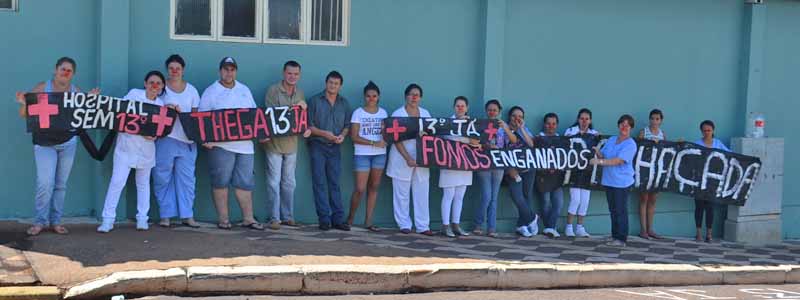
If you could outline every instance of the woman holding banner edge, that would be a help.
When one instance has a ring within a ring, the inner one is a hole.
[[[633,162],[637,147],[636,143],[630,135],[631,130],[635,125],[633,117],[625,114],[618,119],[619,134],[608,139],[599,151],[595,146],[596,157],[590,160],[590,164],[603,166],[601,185],[605,186],[610,215],[612,236],[607,246],[626,247],[628,232],[628,201],[630,190],[634,182],[634,173]]]
[[[80,137],[85,147],[91,141],[85,131],[81,130],[60,132],[33,132],[32,136],[34,147],[34,161],[36,165],[36,183],[35,206],[36,213],[35,222],[27,231],[28,236],[36,236],[49,226],[56,234],[68,234],[68,230],[61,223],[67,181],[73,165],[77,142],[76,135]],[[81,92],[80,88],[71,83],[77,68],[75,61],[69,57],[61,57],[56,62],[53,78],[47,81],[39,83],[29,92],[33,93],[70,92]],[[19,115],[23,118],[28,118],[24,92],[16,92],[16,101],[20,104]],[[89,92],[96,95],[100,92],[98,88],[94,88]]]
[[[416,166],[416,140],[411,139],[394,144],[390,150],[386,173],[392,180],[394,217],[402,233],[407,234],[411,233],[412,224],[409,212],[410,201],[413,196],[414,204],[414,223],[417,233],[429,236],[435,235],[429,228],[429,168]],[[431,117],[430,113],[419,105],[423,95],[422,87],[412,82],[405,90],[405,105],[392,112],[392,117],[418,117],[427,118]]]
[[[703,215],[705,212],[706,224],[706,232],[705,243],[712,243],[712,237],[714,217],[714,212],[715,206],[713,202],[695,199],[695,210],[696,240],[698,242],[702,241],[702,227]],[[715,125],[713,121],[709,120],[704,120],[700,125],[700,129],[702,134],[702,138],[696,141],[695,144],[709,148],[727,151],[731,151],[720,140],[714,137]]]
[[[153,170],[153,188],[159,208],[160,220],[159,225],[163,227],[170,227],[170,218],[179,217],[184,225],[195,228],[201,227],[193,218],[193,206],[195,198],[195,164],[197,156],[197,145],[189,139],[184,131],[179,119],[175,119],[175,126],[169,135],[156,141],[156,164]],[[165,65],[168,71],[169,77],[166,84],[163,100],[167,105],[173,105],[178,112],[196,112],[200,99],[199,93],[195,87],[183,79],[185,64],[184,60],[180,55],[174,54],[167,58]]]
[[[148,214],[150,206],[150,179],[151,171],[156,163],[156,150],[155,141],[156,137],[125,133],[120,133],[117,137],[113,162],[113,169],[102,212],[102,222],[97,231],[103,233],[107,233],[113,230],[116,217],[116,211],[119,198],[132,168],[135,170],[137,201],[136,230],[148,230]],[[163,74],[158,71],[150,71],[144,78],[144,89],[131,89],[124,98],[131,101],[139,101],[164,107],[163,97],[165,93],[165,80]],[[173,110],[175,106],[169,105]]]
[[[496,169],[492,170],[477,171],[476,174],[481,190],[481,202],[475,215],[473,235],[483,235],[482,227],[485,217],[486,221],[486,235],[490,237],[497,237],[496,228],[496,216],[498,196],[501,183],[503,179],[504,169]],[[499,100],[493,99],[486,102],[485,109],[488,119],[497,120],[502,130],[498,130],[494,140],[490,140],[483,146],[488,149],[500,149],[505,147],[509,142],[513,143],[517,143],[517,137],[505,122],[500,117],[502,107]]]

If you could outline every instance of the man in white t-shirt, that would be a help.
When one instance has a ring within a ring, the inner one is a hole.
[[[222,229],[231,229],[228,212],[228,189],[231,185],[235,190],[235,194],[243,215],[242,226],[258,230],[263,230],[263,226],[255,220],[253,215],[252,198],[252,191],[254,187],[254,146],[252,140],[206,143],[202,145],[208,149],[210,176],[215,206],[218,214],[218,227]],[[235,79],[239,67],[232,57],[224,57],[219,66],[220,79],[209,86],[203,93],[199,102],[198,111],[208,111],[224,109],[249,108],[255,108],[256,104],[249,88]]]

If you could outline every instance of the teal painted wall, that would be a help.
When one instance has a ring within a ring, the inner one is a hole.
[[[49,77],[54,60],[65,54],[77,58],[79,66],[76,83],[85,87],[99,85],[107,93],[121,95],[130,87],[140,87],[143,74],[152,69],[163,70],[163,61],[169,54],[180,53],[188,62],[186,78],[201,91],[217,78],[217,64],[222,56],[233,55],[240,63],[239,79],[250,87],[260,104],[268,86],[280,80],[281,65],[291,58],[304,64],[300,86],[309,97],[322,89],[325,74],[334,68],[345,75],[344,93],[355,107],[362,103],[361,89],[368,79],[377,82],[383,91],[381,105],[391,112],[403,103],[402,89],[410,82],[420,83],[425,90],[423,105],[435,115],[450,116],[452,98],[462,94],[472,99],[472,114],[481,117],[483,96],[500,95],[505,107],[520,105],[526,107],[528,127],[539,129],[543,113],[554,111],[562,117],[561,132],[571,123],[578,108],[585,106],[595,111],[595,123],[602,132],[614,134],[616,118],[625,111],[636,116],[638,129],[646,124],[648,110],[657,106],[666,112],[664,127],[670,138],[693,140],[699,136],[697,125],[705,117],[718,123],[718,135],[727,143],[743,129],[742,94],[743,27],[747,26],[744,5],[740,1],[700,0],[691,2],[615,0],[598,3],[592,1],[456,0],[428,1],[352,0],[350,43],[347,47],[286,45],[174,40],[169,39],[169,1],[141,0],[109,4],[97,1],[22,2],[19,13],[0,13],[0,33],[9,41],[0,45],[0,53],[16,59],[0,62],[6,83],[0,89],[5,96]],[[795,108],[798,88],[792,81],[800,75],[798,29],[800,2],[769,1],[762,100],[768,120],[768,135],[787,137],[787,150],[798,144],[786,108]],[[32,196],[35,177],[30,142],[13,104],[8,102],[6,139],[19,142],[2,150],[6,158],[0,165],[5,170],[15,170],[15,179],[0,183],[7,195],[0,206],[0,218],[21,218],[33,216]],[[76,160],[67,195],[67,215],[96,216],[106,191],[111,160],[96,164],[81,150]],[[656,229],[666,235],[692,235],[692,201],[686,198],[664,194],[659,199]],[[315,222],[306,146],[301,145],[297,170],[296,215],[300,222]],[[784,234],[788,239],[800,236],[792,215],[800,210],[797,187],[787,184],[799,177],[797,162],[787,162],[786,167]],[[210,194],[205,156],[202,152],[197,165],[198,179],[196,209],[198,220],[216,220]],[[595,191],[587,224],[592,233],[605,234],[609,229],[605,196]],[[376,223],[393,228],[390,180],[384,177],[376,212]],[[253,192],[257,218],[266,217],[264,160],[261,152],[256,155],[257,189]],[[344,144],[342,187],[346,209],[352,187],[352,143]],[[509,230],[517,217],[504,186],[498,213],[498,227]],[[430,213],[434,230],[440,221],[438,175],[435,170],[431,180]],[[479,199],[476,187],[469,188],[461,220],[468,224]],[[133,216],[133,191],[127,191],[119,209],[120,216]],[[630,207],[631,233],[638,233],[638,198],[633,196]],[[39,25],[38,20],[60,20],[64,26]],[[24,70],[11,61],[25,61]],[[151,216],[158,217],[155,199]],[[364,220],[362,207],[356,222]],[[236,209],[231,217],[240,217]]]
[[[363,104],[362,89],[368,80],[374,80],[382,90],[381,105],[390,113],[404,102],[403,91],[407,83],[416,82],[424,88],[423,106],[436,115],[451,115],[451,100],[458,95],[464,95],[480,103],[481,60],[482,26],[479,21],[482,11],[480,1],[396,1],[352,0],[350,45],[346,47],[285,45],[169,40],[169,2],[161,0],[149,0],[131,2],[131,16],[130,85],[134,87],[142,84],[142,76],[150,69],[163,69],[163,61],[170,53],[180,53],[187,61],[186,78],[201,92],[218,77],[218,64],[221,58],[228,55],[235,57],[239,64],[238,79],[250,87],[258,103],[262,104],[267,87],[280,80],[283,63],[291,58],[302,64],[301,87],[308,97],[324,89],[324,78],[330,70],[339,70],[344,76],[343,92],[354,108]],[[302,143],[298,157],[295,214],[299,221],[315,223],[316,217],[311,190],[310,169],[306,147]],[[211,199],[205,153],[201,152],[197,167],[198,178],[196,208],[197,218],[205,220],[215,220],[216,215]],[[384,176],[376,210],[376,223],[393,227],[390,179]],[[266,215],[265,176],[263,151],[256,155],[256,177],[257,187],[254,193],[256,216],[263,219]],[[352,143],[348,141],[344,144],[341,185],[345,208],[349,210],[349,199],[353,184],[352,169]],[[433,220],[439,220],[440,188],[431,188],[431,215]],[[363,222],[363,206],[355,222]],[[240,217],[237,211],[232,214],[232,218]],[[231,206],[237,206],[231,196]],[[431,182],[439,182],[435,175]]]
[[[77,61],[77,71],[73,83],[83,88],[90,89],[96,85],[98,64],[95,59],[98,39],[96,33],[98,27],[96,1],[88,0],[67,0],[63,1],[19,1],[19,12],[0,12],[0,35],[3,39],[0,49],[4,59],[0,60],[0,78],[4,79],[0,87],[4,108],[1,113],[6,129],[1,132],[0,139],[11,142],[0,149],[2,156],[0,166],[6,179],[0,182],[0,189],[3,195],[0,205],[0,218],[26,218],[34,215],[33,202],[35,190],[35,169],[31,136],[25,132],[25,121],[18,116],[18,105],[13,100],[15,91],[27,91],[37,83],[52,78],[56,60],[62,56],[70,56]],[[84,216],[94,214],[94,197],[97,189],[92,180],[95,164],[85,151],[79,149],[68,185],[65,207],[65,216]]]
[[[714,0],[692,1],[689,5],[682,1],[642,1],[638,0],[590,1],[569,0],[555,1],[535,1],[509,0],[507,13],[503,94],[506,105],[519,104],[526,108],[526,122],[533,129],[541,128],[543,114],[555,111],[562,119],[558,130],[562,132],[574,122],[579,107],[588,107],[594,112],[593,123],[604,134],[617,134],[616,121],[621,114],[630,113],[636,120],[636,132],[648,124],[648,113],[653,108],[660,108],[666,116],[662,127],[669,139],[683,138],[692,142],[700,136],[697,126],[704,119],[713,119],[717,124],[717,134],[727,145],[740,121],[735,108],[739,101],[739,79],[744,5],[740,1]],[[693,201],[685,197],[663,193],[658,198],[655,228],[657,232],[672,235],[694,235]],[[606,232],[610,230],[605,193],[594,192],[590,203],[589,232]],[[631,233],[639,233],[638,194],[632,193],[629,208]]]
[[[761,107],[767,119],[766,135],[785,138],[784,182],[783,197],[783,233],[786,238],[800,238],[800,220],[796,217],[800,212],[800,186],[794,184],[800,180],[800,162],[791,156],[791,150],[800,147],[800,133],[797,129],[797,113],[800,108],[800,86],[797,81],[800,76],[800,37],[800,2],[794,1],[769,1],[767,17],[766,46],[764,56],[764,75],[762,84]]]

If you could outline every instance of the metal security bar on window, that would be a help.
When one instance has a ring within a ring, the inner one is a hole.
[[[343,0],[312,0],[312,24],[311,41],[342,41],[343,23]]]
[[[177,0],[175,11],[175,18],[174,22],[175,30],[174,34],[179,35],[211,36],[211,11],[210,0]]]

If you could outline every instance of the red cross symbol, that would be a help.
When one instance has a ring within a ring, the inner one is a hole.
[[[403,126],[400,126],[398,119],[393,119],[392,123],[392,127],[386,128],[386,133],[391,134],[393,134],[394,140],[392,141],[398,141],[400,137],[400,134],[406,132],[407,128]]]
[[[493,140],[498,130],[498,129],[494,127],[494,122],[489,122],[488,125],[488,127],[483,131],[489,135],[487,140]]]
[[[160,109],[159,114],[152,116],[151,121],[159,126],[157,128],[156,136],[161,136],[166,126],[170,126],[174,123],[174,119],[167,116],[168,108],[163,106]]]
[[[50,117],[58,114],[58,105],[54,104],[49,104],[48,99],[48,94],[41,93],[37,95],[37,104],[30,105],[28,108],[28,112],[29,116],[39,116],[39,128],[44,129],[50,128]]]

